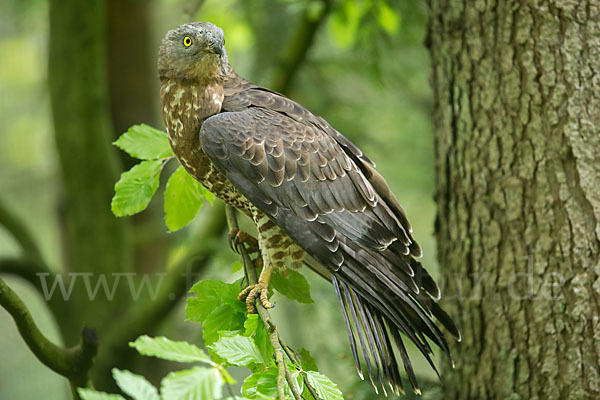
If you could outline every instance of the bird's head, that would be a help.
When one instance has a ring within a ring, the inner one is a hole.
[[[211,23],[203,22],[181,24],[168,32],[163,40],[159,51],[158,70],[161,78],[208,81],[222,79],[229,67],[227,56],[224,46],[224,34],[222,29]]]

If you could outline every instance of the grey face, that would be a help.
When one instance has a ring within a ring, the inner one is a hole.
[[[158,66],[161,76],[175,77],[192,79],[201,73],[210,74],[210,69],[214,67],[218,68],[225,57],[224,36],[223,30],[211,23],[203,22],[196,22],[181,25],[169,31],[162,42],[159,54]]]

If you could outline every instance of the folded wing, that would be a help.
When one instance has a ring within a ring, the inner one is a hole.
[[[451,320],[435,301],[440,295],[439,288],[414,256],[420,256],[421,250],[411,236],[411,228],[400,206],[383,179],[359,149],[325,122],[291,100],[264,89],[250,88],[224,102],[225,112],[210,117],[203,123],[200,134],[202,149],[222,174],[259,209],[270,217],[309,254],[328,270],[342,308],[357,369],[362,376],[361,357],[365,362],[369,378],[375,387],[388,385],[395,394],[403,390],[398,367],[396,348],[414,391],[419,390],[400,332],[414,342],[434,368],[428,338],[450,355],[446,340],[432,319],[436,318],[459,340],[460,335]]]

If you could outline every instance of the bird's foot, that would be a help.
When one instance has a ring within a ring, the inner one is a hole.
[[[246,302],[247,310],[248,314],[256,314],[257,312],[255,303],[257,299],[260,299],[262,306],[266,309],[274,308],[274,304],[270,303],[268,297],[268,287],[261,283],[257,284],[248,286],[238,295],[238,300]]]
[[[236,228],[230,228],[228,235],[228,239],[231,249],[235,251],[240,255],[240,248],[244,243],[247,245],[247,249],[249,253],[253,253],[259,251],[258,241],[253,237],[247,233]]]

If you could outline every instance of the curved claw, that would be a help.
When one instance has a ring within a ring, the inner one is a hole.
[[[232,227],[229,228],[228,237],[228,241],[230,248],[238,253],[240,252],[237,249],[237,244],[235,243],[239,229]]]
[[[230,228],[228,234],[228,241],[231,249],[240,255],[241,251],[240,246],[242,246],[244,243],[247,244],[249,253],[253,253],[259,251],[258,241],[252,236],[247,233],[236,228]]]
[[[259,298],[263,307],[266,309],[274,308],[274,304],[271,303],[268,298],[268,288],[259,282],[258,284],[247,286],[238,296],[238,300],[246,302],[247,310],[248,314],[256,314],[257,312],[255,304],[257,298]]]

